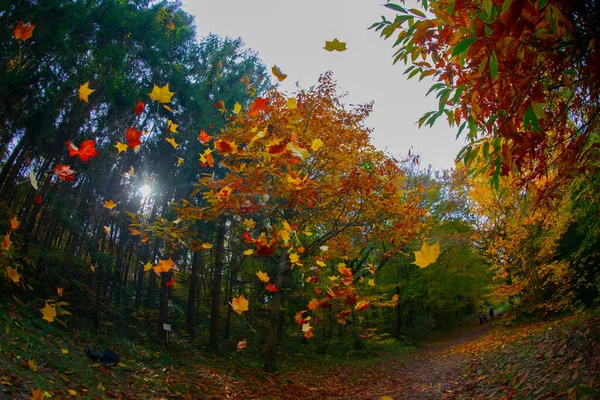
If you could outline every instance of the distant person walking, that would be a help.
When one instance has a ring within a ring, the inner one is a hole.
[[[490,320],[494,319],[494,311],[490,306],[489,312]]]

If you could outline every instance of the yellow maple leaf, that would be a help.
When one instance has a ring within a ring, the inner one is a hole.
[[[38,368],[34,361],[32,360],[28,360],[27,364],[28,368],[37,373],[38,372]]]
[[[103,230],[105,234],[110,235],[111,232],[111,228],[108,226],[103,226]]]
[[[212,244],[210,243],[203,243],[201,246],[202,248],[207,250],[212,248]]]
[[[169,89],[169,83],[164,86],[160,88],[155,84],[154,84],[152,92],[148,94],[152,100],[156,100],[164,104],[164,103],[168,103],[170,102],[172,97],[175,93],[176,92],[170,92]]]
[[[292,97],[293,98],[289,98],[286,102],[287,107],[291,109],[297,109],[297,102],[296,98]]]
[[[20,280],[20,275],[17,270],[10,267],[7,267],[6,269],[9,280],[10,279],[16,284],[18,284]]]
[[[440,254],[440,248],[439,243],[434,244],[430,246],[426,241],[423,241],[421,250],[415,252],[416,261],[412,263],[417,265],[421,268],[425,268],[436,261]]]
[[[93,272],[95,272],[96,266],[92,265],[90,265],[90,270]]]
[[[74,389],[69,389],[68,391],[71,396],[77,396],[77,391],[73,390]]]
[[[43,316],[42,318],[50,323],[53,322],[57,314],[55,307],[50,306],[46,301],[44,308],[38,309],[42,312]]]
[[[78,90],[79,98],[81,100],[87,103],[88,101],[88,97],[91,93],[95,91],[94,89],[90,89],[89,86],[89,81],[84,84],[80,86]]]
[[[324,143],[323,142],[321,139],[317,138],[318,139],[314,139],[311,145],[311,149],[316,152],[317,151],[322,147]]]
[[[152,264],[151,262],[147,262],[144,266],[144,272],[149,271],[151,268],[152,270]]]
[[[168,120],[168,130],[173,133],[178,133],[177,129],[179,125],[174,123],[170,120]]]
[[[103,391],[107,390],[106,389],[103,385],[101,381],[97,386],[97,389]]]
[[[1,246],[4,251],[8,250],[12,244],[12,242],[10,239],[10,233],[7,233],[4,237],[3,241]]]
[[[67,349],[63,348],[62,349],[61,347],[60,352],[65,355],[69,353],[69,351]]]
[[[249,301],[245,299],[243,295],[242,295],[238,297],[240,298],[233,298],[231,303],[230,304],[234,312],[235,312],[241,315],[244,312],[249,310],[248,305],[249,305]]]
[[[254,228],[256,224],[254,220],[252,219],[244,219],[243,224],[245,226],[249,229],[253,229]]]
[[[296,253],[290,253],[289,257],[292,264],[296,264],[299,263],[300,259],[299,255]]]
[[[248,249],[244,251],[243,254],[247,256],[253,255],[254,254],[254,250],[252,249]]]
[[[178,142],[177,144],[174,138],[165,138],[165,140],[171,144],[176,150],[179,145]]]
[[[12,230],[17,230],[20,224],[20,221],[17,220],[16,216],[15,216],[9,220],[10,222],[10,226]]]
[[[233,108],[233,113],[237,115],[241,111],[242,107],[238,102],[236,102]]]
[[[117,148],[119,154],[122,152],[126,152],[128,147],[127,144],[122,143],[118,141],[117,142],[117,143],[113,146]]]
[[[317,260],[316,263],[318,265],[322,267],[325,267],[326,265],[326,263],[321,260]]]
[[[341,52],[346,50],[346,42],[341,42],[336,38],[335,38],[331,41],[327,41],[326,40],[324,49],[330,52],[334,51],[338,51]]]
[[[178,159],[177,161],[178,165],[182,165],[184,163],[184,159],[182,158],[178,158]]]
[[[373,287],[376,286],[374,279],[369,279],[368,281],[368,285],[373,286]]]
[[[112,209],[118,205],[111,199],[111,200],[104,201],[104,207],[108,209]]]
[[[275,65],[274,65],[271,70],[273,74],[273,75],[277,77],[278,81],[282,81],[286,79],[287,78],[287,74],[284,74],[280,69],[280,68]]]
[[[270,279],[270,278],[266,272],[258,271],[256,274],[260,281],[261,280],[263,282],[268,283]]]

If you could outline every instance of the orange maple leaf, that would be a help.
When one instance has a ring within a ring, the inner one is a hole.
[[[339,312],[338,315],[337,314],[338,322],[342,324],[346,324],[346,320],[349,315],[350,315],[352,311],[350,310],[346,310]]]
[[[11,240],[10,239],[10,233],[7,233],[4,237],[4,238],[1,245],[3,250],[8,250],[12,244]]]
[[[267,273],[266,272],[258,271],[256,274],[260,281],[261,280],[263,282],[268,283],[270,279]]]
[[[155,273],[158,275],[163,272],[167,272],[175,267],[175,263],[170,258],[166,260],[160,260],[159,262],[154,268]]]
[[[316,310],[319,307],[320,303],[316,298],[313,298],[308,304],[308,309],[312,311]]]
[[[32,400],[43,400],[43,396],[42,392],[40,388],[36,388],[38,389],[32,390],[32,397],[29,399]]]
[[[94,157],[99,156],[95,148],[95,140],[84,140],[79,147],[75,146],[72,142],[68,141],[64,143],[69,147],[70,154],[69,152],[69,156],[79,156],[82,161],[87,163],[90,157]]]
[[[276,154],[280,154],[286,151],[287,149],[288,141],[286,140],[282,140],[284,141],[276,141],[268,145],[267,146],[267,152],[274,155]]]
[[[28,39],[32,37],[32,32],[36,26],[36,25],[30,23],[32,22],[25,23],[21,20],[14,29],[13,32],[14,38],[18,40],[26,41]]]
[[[69,165],[65,165],[59,164],[54,168],[54,171],[57,177],[62,180],[69,181],[74,181],[75,177],[74,173],[75,174],[76,171],[70,169]]]
[[[370,306],[370,302],[368,301],[362,300],[358,302],[355,307],[356,311],[361,311],[366,309]]]
[[[14,230],[18,229],[19,225],[20,225],[20,221],[17,220],[16,216],[15,216],[9,220],[10,222],[10,226],[12,230]]]
[[[253,102],[249,110],[248,111],[248,115],[252,117],[257,116],[258,116],[260,111],[267,111],[268,109],[268,100],[264,98],[258,97],[253,101]]]
[[[248,306],[249,302],[249,301],[245,299],[243,295],[240,295],[239,298],[233,298],[231,303],[230,304],[234,312],[235,312],[241,315],[244,312],[249,310]]]
[[[238,351],[240,351],[247,347],[248,344],[246,339],[245,339],[242,341],[238,342],[237,347]]]
[[[104,201],[104,207],[108,209],[112,209],[118,205],[111,199],[111,200]]]
[[[141,144],[141,142],[140,138],[142,134],[142,131],[138,130],[137,130],[133,127],[131,127],[127,129],[126,133],[126,137],[128,141],[128,145],[132,148],[134,149]]]
[[[202,129],[199,134],[198,139],[201,142],[205,145],[209,143],[212,138],[211,136],[210,136]]]

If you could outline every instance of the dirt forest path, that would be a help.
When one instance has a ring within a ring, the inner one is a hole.
[[[461,366],[469,360],[464,357],[459,357],[458,351],[460,347],[485,335],[494,327],[496,321],[478,325],[474,325],[446,335],[434,338],[424,343],[421,348],[414,353],[395,362],[388,362],[384,365],[378,363],[367,370],[353,371],[340,366],[337,376],[345,376],[350,383],[345,386],[345,390],[333,396],[329,394],[326,398],[339,400],[344,399],[380,399],[384,396],[388,396],[395,400],[406,399],[430,399],[461,398],[465,387],[460,383],[462,370]]]

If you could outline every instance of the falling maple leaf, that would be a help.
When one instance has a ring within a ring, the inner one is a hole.
[[[267,283],[269,282],[270,278],[266,272],[258,271],[256,274],[260,281]]]
[[[369,279],[368,281],[368,285],[370,286],[374,286],[372,287],[376,286],[374,279]]]
[[[155,273],[158,275],[163,272],[167,272],[176,267],[173,261],[170,258],[165,260],[160,260],[159,262],[154,268]]]
[[[277,140],[267,145],[267,151],[268,153],[273,155],[280,154],[286,151],[287,149],[288,141],[284,140]]]
[[[179,146],[178,142],[177,144],[174,138],[167,138],[169,137],[165,138],[166,141],[170,143],[173,147],[173,148],[177,149],[178,145]]]
[[[128,141],[128,146],[134,149],[139,146],[141,142],[140,138],[142,134],[142,131],[138,130],[133,127],[131,127],[126,130],[126,137]]]
[[[151,262],[146,262],[148,263],[144,264],[143,269],[144,267],[144,272],[149,271],[153,267]]]
[[[171,108],[165,104],[163,104],[163,108],[168,111],[172,113],[175,113],[175,111]]]
[[[113,146],[117,148],[119,155],[122,152],[126,152],[128,147],[127,145],[118,141],[117,142],[117,143]]]
[[[63,348],[62,349],[61,347],[60,352],[65,355],[69,353],[69,351],[67,349]]]
[[[76,171],[69,169],[71,168],[67,165],[58,164],[54,169],[54,171],[56,175],[59,179],[67,181],[74,181],[75,177],[75,175],[74,175]]]
[[[346,50],[346,42],[341,42],[336,38],[335,38],[331,41],[327,41],[326,40],[324,49],[330,52],[334,51],[338,51],[341,52]]]
[[[253,102],[248,112],[248,115],[252,117],[258,116],[260,111],[267,111],[268,109],[267,104],[268,100],[264,98],[258,97],[253,101]]]
[[[356,311],[361,311],[367,309],[370,305],[370,303],[371,302],[362,300],[358,302],[355,307]]]
[[[172,287],[175,283],[175,279],[173,278],[171,278],[167,283],[166,281],[165,286],[168,287]]]
[[[12,280],[15,284],[18,284],[20,280],[20,275],[17,270],[10,267],[6,267],[6,270],[8,278]]]
[[[184,163],[184,159],[179,157],[177,160],[178,165],[182,165]]]
[[[398,302],[400,296],[398,295],[400,294],[396,294],[392,297],[392,301],[397,302]]]
[[[70,156],[79,156],[82,161],[87,163],[90,157],[94,157],[99,156],[95,148],[95,140],[84,140],[79,147],[75,146],[72,142],[68,141],[64,143],[69,147]]]
[[[46,301],[44,308],[38,309],[42,312],[43,316],[42,320],[43,319],[49,322],[50,323],[54,321],[54,319],[57,315],[57,313],[55,307],[50,306]]]
[[[233,298],[231,303],[230,304],[234,312],[235,312],[241,315],[244,312],[249,310],[248,306],[249,304],[248,300],[245,299],[243,295],[240,295],[239,298]]]
[[[145,104],[140,100],[138,100],[138,102],[135,108],[135,112],[138,116],[143,112],[145,108]]]
[[[178,132],[177,129],[179,125],[170,120],[168,120],[167,123],[167,127],[166,132],[171,132],[175,134],[179,133]]]
[[[212,138],[211,136],[210,136],[202,129],[199,134],[198,139],[199,141],[205,145],[209,143]]]
[[[103,230],[106,235],[110,235],[111,231],[111,227],[107,226],[103,226]]]
[[[108,209],[112,209],[118,205],[111,199],[111,200],[104,201],[104,207]]]
[[[35,195],[34,200],[37,204],[41,204],[42,200],[42,197],[40,196],[36,196]]]
[[[93,272],[95,272],[96,266],[92,265],[90,265],[90,270]]]
[[[247,347],[248,344],[246,339],[245,339],[242,341],[238,342],[237,347],[238,351],[240,351]]]
[[[160,88],[155,84],[154,83],[153,89],[151,93],[149,93],[150,98],[153,100],[159,101],[161,103],[168,103],[170,102],[172,97],[175,93],[176,92],[170,92],[169,89],[169,83],[164,86]]]
[[[266,288],[267,291],[271,292],[275,292],[279,291],[279,290],[276,285],[269,283],[267,283]]]
[[[71,396],[77,396],[78,393],[76,393],[78,392],[72,389],[69,389],[68,392]]]
[[[58,287],[57,288],[57,293],[59,297],[62,297],[63,296],[63,292],[64,288]]]
[[[17,220],[16,215],[9,220],[10,222],[10,226],[12,230],[17,230],[20,225],[20,221]]]
[[[313,337],[314,336],[313,332],[313,328],[310,328],[308,331],[304,332],[304,337],[307,339],[309,339]]]
[[[416,260],[412,263],[417,265],[421,268],[425,268],[436,261],[440,254],[440,249],[439,242],[431,246],[424,240],[422,245],[421,250],[414,252]]]
[[[218,149],[221,153],[226,154],[230,153],[231,154],[235,154],[237,151],[237,146],[234,141],[230,142],[225,140],[219,140],[214,143],[216,149]]]
[[[237,115],[241,111],[242,107],[237,101],[234,105],[232,112]]]
[[[308,304],[307,306],[310,311],[314,311],[315,310],[319,307],[320,303],[316,298],[313,298]]]
[[[80,86],[78,90],[79,98],[81,100],[87,103],[88,103],[88,96],[96,90],[89,88],[89,81],[84,84]]]
[[[249,229],[253,229],[256,225],[256,222],[252,219],[244,219],[243,224],[245,226]]]
[[[243,254],[247,256],[253,255],[255,251],[252,249],[248,249],[244,251]]]
[[[353,312],[350,310],[346,310],[339,312],[337,315],[338,322],[342,324],[346,324],[346,321],[347,317]]]
[[[273,75],[277,77],[278,81],[282,81],[286,79],[287,78],[287,74],[284,74],[280,69],[280,68],[275,65],[271,68]]]
[[[18,40],[22,40],[24,42],[28,39],[32,37],[32,32],[36,26],[36,25],[30,23],[32,22],[25,23],[21,20],[14,29],[13,32],[14,38]]]

